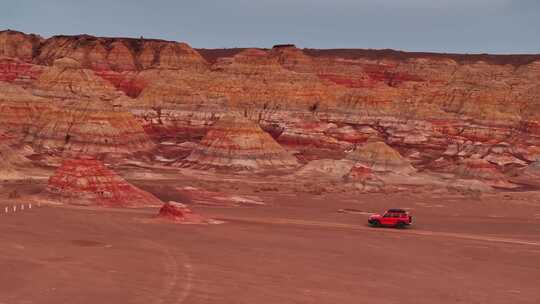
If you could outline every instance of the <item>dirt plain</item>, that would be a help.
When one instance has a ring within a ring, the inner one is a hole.
[[[218,176],[206,173],[167,171],[160,175],[152,175],[130,168],[122,168],[121,172],[131,182],[165,200],[184,201],[199,214],[226,222],[218,225],[184,225],[151,221],[158,209],[116,209],[44,204],[26,210],[0,214],[0,304],[53,303],[366,303],[539,303],[540,278],[540,193],[535,191],[517,192],[499,192],[472,197],[449,193],[424,193],[417,191],[403,191],[394,193],[360,194],[352,192],[314,193],[294,191],[293,187],[279,187],[285,182],[279,177]],[[206,206],[193,203],[175,189],[187,186],[198,187],[235,195],[258,196],[266,205]],[[29,183],[4,182],[0,191],[2,207],[39,201],[46,178]],[[367,215],[391,207],[411,208],[416,224],[405,230],[367,227]],[[19,199],[6,198],[13,189],[18,189]]]

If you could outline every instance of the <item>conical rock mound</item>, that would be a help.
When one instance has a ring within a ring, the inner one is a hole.
[[[239,115],[227,115],[219,120],[208,132],[199,145],[186,159],[177,164],[180,166],[204,169],[247,170],[272,169],[277,169],[297,166],[297,159],[276,142],[269,134],[262,130],[258,124],[243,116]]]
[[[408,161],[395,150],[383,142],[369,142],[358,147],[346,157],[351,160],[353,160],[377,172],[390,172],[402,174],[409,174],[416,171]]]
[[[101,161],[91,158],[86,158],[69,159],[65,160],[48,182],[47,191],[54,195],[58,195],[69,203],[80,205],[95,205],[109,207],[134,207],[157,206],[161,205],[161,201],[153,195],[130,184],[114,172],[106,167]]]

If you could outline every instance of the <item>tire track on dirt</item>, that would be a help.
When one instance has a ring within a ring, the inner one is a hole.
[[[163,278],[158,286],[152,288],[159,291],[146,301],[147,303],[160,304],[180,304],[184,303],[191,293],[193,289],[194,275],[193,266],[188,255],[182,252],[171,252],[171,248],[158,241],[154,240],[150,236],[146,234],[145,230],[136,225],[124,225],[115,221],[108,224],[113,228],[136,238],[142,248],[154,248],[161,253],[163,268]],[[154,215],[158,211],[151,209],[129,209],[109,208],[86,206],[52,205],[47,205],[52,208],[56,208],[67,209],[77,211],[108,212],[147,215]]]
[[[188,256],[184,253],[178,252],[174,255],[171,251],[170,248],[160,242],[151,239],[145,235],[143,231],[135,226],[120,226],[124,231],[130,233],[134,236],[140,235],[144,237],[142,241],[145,248],[155,248],[162,253],[164,258],[163,267],[165,274],[161,284],[155,288],[160,291],[151,303],[160,304],[180,304],[184,303],[192,291],[194,278],[193,267]],[[150,210],[122,209],[114,209],[114,211],[119,212],[123,210],[128,211],[138,211],[137,214],[150,214]],[[100,210],[99,208],[85,207],[85,210]],[[179,263],[178,255],[181,255],[182,263]],[[135,213],[133,212],[125,212],[128,213]]]

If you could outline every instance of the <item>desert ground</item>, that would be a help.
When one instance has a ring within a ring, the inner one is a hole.
[[[259,183],[280,185],[280,177],[249,177],[238,175],[197,175],[166,173],[159,180],[139,170],[125,168],[121,170],[131,183],[153,193],[161,199],[187,202],[196,212],[224,223],[212,225],[194,225],[157,222],[153,220],[157,212],[155,208],[123,209],[73,206],[45,203],[20,211],[0,214],[0,262],[2,273],[0,277],[0,304],[42,303],[368,303],[539,303],[540,277],[540,193],[534,191],[502,192],[473,196],[402,191],[393,193],[357,194],[351,192],[311,193],[270,187],[261,189]],[[236,195],[257,196],[265,205],[209,206],[192,202],[174,189],[187,186],[208,188],[210,184],[214,191]],[[38,179],[31,183],[5,181],[2,185],[2,207],[22,204],[35,200],[46,185],[47,179]],[[367,227],[367,216],[392,207],[409,208],[415,219],[414,225],[404,230]],[[16,189],[20,197],[9,200],[6,195]]]

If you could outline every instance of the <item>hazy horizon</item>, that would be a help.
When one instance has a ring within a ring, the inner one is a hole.
[[[0,28],[38,34],[45,38],[57,35],[75,35],[84,34],[106,37],[141,37],[185,42],[196,48],[217,48],[250,47],[269,48],[276,44],[291,43],[303,48],[332,49],[338,48],[391,49],[413,52],[463,53],[476,54],[540,54],[540,1],[530,0],[411,0],[407,1],[393,0],[368,1],[364,0],[336,0],[332,1],[314,0],[264,0],[258,1],[236,0],[224,1],[210,0],[177,2],[172,0],[142,1],[134,5],[126,0],[110,1],[96,0],[91,3],[75,3],[65,0],[44,1],[25,0],[14,3],[0,4]]]

